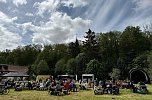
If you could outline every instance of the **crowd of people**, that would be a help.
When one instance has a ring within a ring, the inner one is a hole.
[[[135,92],[139,91],[139,86],[136,86],[132,83],[134,82],[121,81],[117,81],[114,83],[111,81],[106,82],[101,80],[100,81],[96,79],[97,80],[91,81],[93,80],[81,80],[77,81],[72,79],[65,79],[67,80],[59,79],[54,79],[54,80],[47,78],[49,79],[44,80],[32,81],[19,81],[21,80],[16,81],[12,80],[13,81],[7,80],[1,81],[1,84],[5,84],[3,85],[11,87],[15,89],[15,91],[21,91],[25,89],[32,90],[49,90],[49,94],[54,95],[59,95],[60,93],[69,94],[69,92],[76,92],[80,90],[87,90],[88,88],[92,88],[94,89],[94,93],[97,94],[109,93],[112,94],[119,94],[119,90],[120,88],[122,89],[126,88],[127,89],[132,89],[134,93]],[[140,82],[139,85],[146,85],[142,82]]]
[[[3,85],[8,86],[15,89],[15,91],[21,91],[26,89],[27,90],[49,90],[50,94],[56,94],[56,90],[58,92],[63,92],[65,94],[69,94],[70,91],[74,92],[78,91],[79,87],[81,88],[79,89],[86,90],[88,86],[88,84],[87,86],[85,81],[85,83],[81,81],[79,81],[79,83],[76,81],[72,79],[60,80],[56,79],[54,80],[47,78],[49,79],[43,80],[41,80],[41,79],[37,81],[19,81],[21,80],[16,81],[12,80],[13,81],[7,80],[5,80],[1,81],[1,84],[5,84]]]

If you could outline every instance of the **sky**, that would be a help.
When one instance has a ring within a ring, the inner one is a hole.
[[[73,41],[77,38],[83,40],[85,33],[89,28],[94,31],[97,32],[120,31],[124,30],[128,26],[140,26],[141,28],[145,25],[149,24],[152,20],[152,0],[0,0],[0,50],[10,49],[11,50],[18,46],[22,46],[30,44],[41,44],[41,45],[61,43],[68,43]]]

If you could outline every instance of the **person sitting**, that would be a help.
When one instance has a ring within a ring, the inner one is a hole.
[[[73,82],[71,82],[71,87],[73,92],[76,92],[77,90],[76,84]]]
[[[78,81],[79,86],[80,88],[82,83],[81,79]]]
[[[65,93],[63,94],[69,94],[70,86],[70,84],[67,80],[64,85],[64,90],[67,90],[63,92]]]
[[[16,82],[15,87],[15,91],[22,91],[22,87],[21,87],[19,82]]]
[[[87,88],[86,89],[87,85],[86,82],[82,81],[84,82],[81,83],[80,90],[86,90]]]
[[[140,85],[145,85],[145,83],[144,82],[140,82]]]
[[[55,95],[59,95],[62,91],[62,88],[60,84],[59,83],[58,81],[55,88],[56,90],[55,91]]]
[[[4,84],[6,87],[8,84],[8,80],[6,80]]]
[[[103,94],[106,90],[107,92],[107,85],[104,81],[102,85],[103,90]]]
[[[51,82],[50,79],[47,79],[46,83],[46,87],[48,87],[49,86]]]
[[[20,85],[23,90],[25,86],[24,82],[20,82]]]
[[[88,88],[88,85],[87,81],[85,81],[84,86],[85,86],[85,90],[89,89]]]
[[[40,88],[39,86],[40,90],[44,90],[44,83],[42,82],[40,82]]]
[[[95,82],[94,80],[94,85],[97,86],[99,85],[99,80],[96,78]]]
[[[39,90],[40,84],[37,80],[36,85],[36,90]]]
[[[112,93],[112,83],[109,83],[107,86],[107,93],[113,94]]]
[[[99,82],[99,86],[102,86],[104,83],[101,79]]]
[[[88,87],[91,88],[91,80],[89,78],[88,83]]]
[[[28,89],[31,90],[33,89],[32,83],[29,81],[28,84]]]
[[[32,84],[32,89],[35,90],[37,86],[37,84],[34,80],[31,84]],[[27,86],[28,88],[28,85]]]
[[[115,95],[119,94],[119,87],[116,85],[112,85],[112,94],[116,94]]]
[[[49,89],[49,93],[50,91],[52,96],[53,95],[55,94],[55,90],[56,86],[55,88],[55,82],[52,82]]]

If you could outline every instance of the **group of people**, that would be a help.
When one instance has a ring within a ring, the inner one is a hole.
[[[74,80],[67,79],[69,80],[56,80],[58,79],[52,80],[48,78],[49,79],[43,80],[41,80],[41,79],[37,81],[19,81],[21,80],[16,81],[12,80],[13,81],[8,80],[4,80],[4,81],[0,83],[3,84],[6,86],[7,86],[11,87],[15,89],[15,91],[21,91],[25,89],[28,90],[49,90],[51,94],[55,94],[56,90],[57,91],[63,92],[62,91],[66,94],[69,94],[69,90],[70,91],[76,92],[79,85],[78,86]]]
[[[97,94],[105,94],[103,93],[110,94],[119,94],[119,89],[118,85],[111,82],[112,81],[106,82],[100,80],[99,83],[97,80],[95,83],[94,88],[94,92],[95,96]]]
[[[53,80],[48,78],[48,79],[44,80],[46,81],[39,79],[41,80],[35,81],[17,81],[11,80],[13,81],[7,80],[0,82],[6,86],[13,87],[14,87],[16,91],[21,91],[25,89],[32,90],[49,90],[49,93],[52,95],[59,95],[59,93],[69,94],[70,90],[71,91],[75,92],[79,90],[78,89],[82,90],[86,90],[93,87],[95,93],[100,94],[106,93],[115,94],[119,94],[119,88],[133,89],[133,92],[138,92],[142,89],[139,89],[142,85],[143,89],[145,84],[142,82],[139,83],[139,86],[136,86],[132,83],[134,82],[121,81],[117,81],[114,83],[111,81],[107,82],[103,81],[100,80],[100,81],[96,79],[97,80],[91,81],[93,80],[81,80],[77,81],[69,79],[64,80],[60,79],[60,80],[57,79]]]
[[[125,81],[125,80],[123,81],[121,80],[113,82],[112,81],[106,82],[99,80],[101,81],[97,81],[96,79],[94,87],[94,93],[97,94],[102,94],[106,93],[115,94],[119,94],[119,90],[120,88],[123,89],[129,89],[133,91],[133,93],[138,93],[147,94],[148,92],[148,90],[144,82],[138,82],[138,84],[134,84],[134,82],[132,81]]]
[[[54,80],[56,81],[52,81],[49,87],[50,94],[53,95],[58,95],[59,93],[60,91],[60,93],[63,92],[65,94],[69,94],[70,91],[76,92],[77,91],[77,87],[75,81],[73,80]]]

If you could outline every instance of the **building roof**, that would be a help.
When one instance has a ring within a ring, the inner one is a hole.
[[[18,66],[12,65],[0,64],[0,72],[21,72],[26,73],[28,71],[28,67],[26,66]]]
[[[1,77],[28,77],[30,76],[25,73],[19,72],[10,72],[6,74]]]

